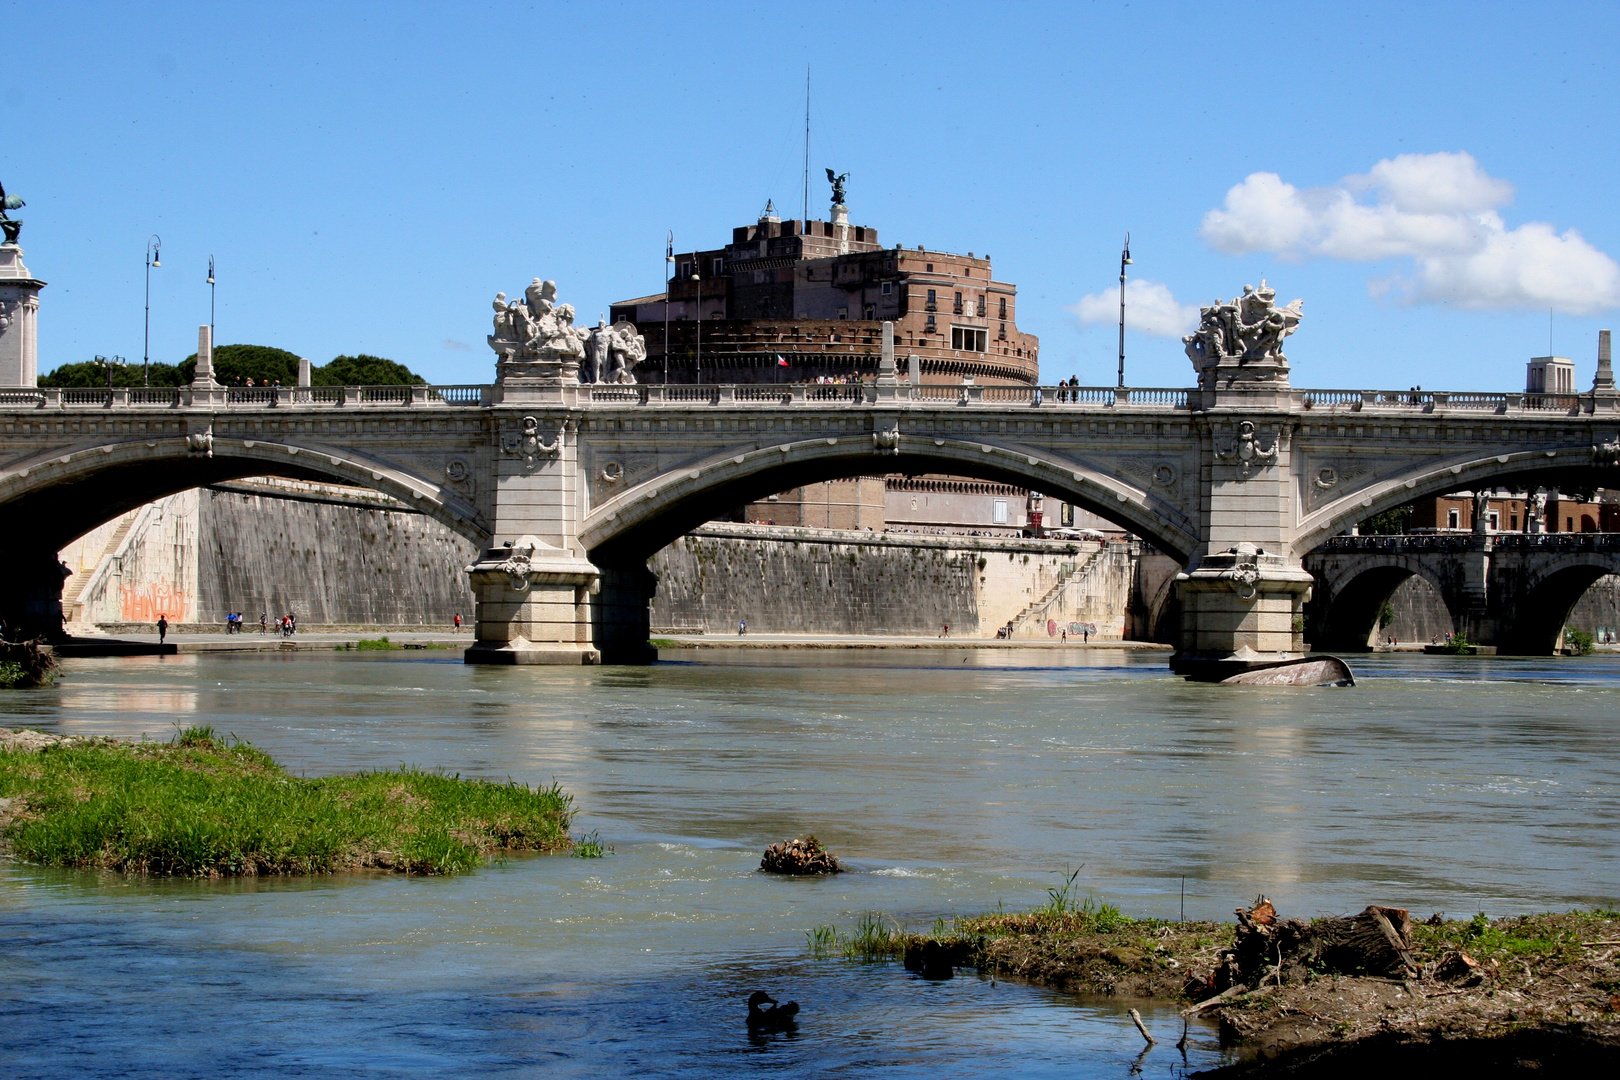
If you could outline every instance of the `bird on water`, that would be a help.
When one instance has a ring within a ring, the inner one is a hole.
[[[763,1032],[784,1031],[793,1027],[800,1007],[795,1001],[779,1004],[764,991],[755,991],[748,1000],[748,1027],[751,1032]],[[768,1003],[770,1008],[761,1008]]]

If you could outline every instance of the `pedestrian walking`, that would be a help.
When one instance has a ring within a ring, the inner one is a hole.
[[[747,624],[746,619],[739,620],[739,636],[746,636]]]
[[[455,632],[459,633],[462,627],[462,615],[458,612],[454,615],[453,624]]]
[[[261,634],[267,634],[268,630],[268,616],[267,612],[261,612],[260,622],[261,630]]]
[[[161,645],[165,640],[169,624],[164,613],[160,613],[159,619],[157,620],[156,625]]]

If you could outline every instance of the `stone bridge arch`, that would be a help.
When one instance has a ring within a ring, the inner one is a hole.
[[[1458,490],[1500,486],[1615,485],[1620,479],[1620,467],[1595,461],[1592,444],[1588,443],[1490,455],[1417,463],[1385,479],[1375,479],[1316,508],[1300,520],[1294,534],[1294,553],[1302,556],[1361,521],[1413,501]]]
[[[1500,652],[1521,655],[1551,655],[1558,646],[1571,611],[1588,589],[1602,576],[1620,572],[1620,551],[1594,551],[1574,552],[1540,565],[1522,559],[1510,567],[1501,557],[1494,576],[1498,591],[1498,648]]]
[[[1016,485],[1061,498],[1119,524],[1185,564],[1197,545],[1196,525],[1176,503],[1086,463],[1063,460],[1041,450],[970,440],[902,437],[897,453],[877,454],[870,438],[810,438],[761,447],[752,444],[709,455],[687,467],[669,470],[601,502],[586,515],[579,534],[582,547],[599,563],[616,564],[643,559],[698,525],[740,505],[795,486],[876,473],[942,473]]]
[[[348,448],[287,439],[213,440],[210,449],[193,449],[184,437],[158,440],[91,440],[12,463],[0,473],[0,511],[13,526],[0,535],[0,556],[9,572],[0,582],[0,621],[31,633],[54,633],[60,627],[62,580],[56,552],[77,537],[129,510],[178,492],[223,481],[263,475],[348,484],[386,493],[481,546],[488,543],[490,533],[479,508],[455,491],[397,462]]]
[[[1404,553],[1397,550],[1372,553],[1317,550],[1304,561],[1315,580],[1312,599],[1305,605],[1306,639],[1315,651],[1368,652],[1384,606],[1403,583],[1415,575],[1425,580],[1441,598],[1456,630],[1460,605],[1456,568],[1447,566],[1442,559],[1425,553]]]
[[[1174,502],[1090,466],[1027,448],[970,440],[902,436],[894,453],[879,453],[871,434],[794,440],[761,447],[754,443],[709,455],[687,467],[668,470],[599,503],[583,519],[578,541],[602,576],[593,607],[593,636],[606,661],[644,658],[648,633],[648,605],[657,583],[644,564],[649,556],[698,525],[736,507],[795,486],[874,473],[943,473],[1017,485],[1058,497],[1124,526],[1184,565],[1196,546],[1195,525]]]

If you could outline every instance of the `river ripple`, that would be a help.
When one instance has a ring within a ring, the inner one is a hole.
[[[168,1076],[331,1073],[415,1076],[778,1073],[789,1075],[1127,1076],[1141,1045],[1116,1003],[966,977],[926,984],[890,966],[807,960],[803,930],[878,910],[919,926],[942,915],[1035,906],[1069,865],[1087,889],[1131,913],[1176,917],[1184,888],[1187,916],[1217,918],[1262,891],[1288,915],[1355,911],[1370,901],[1466,915],[1614,903],[1620,890],[1620,660],[1364,658],[1355,690],[1236,689],[1189,685],[1165,674],[1162,655],[945,649],[921,652],[707,651],[648,668],[489,669],[430,654],[210,656],[73,662],[61,687],[0,697],[0,723],[71,733],[167,739],[177,724],[206,723],[256,743],[299,772],[316,774],[410,763],[478,776],[562,783],[616,855],[602,860],[530,856],[447,881],[364,876],[299,881],[157,882],[0,864],[0,1062],[15,1076]],[[857,871],[828,881],[776,880],[754,872],[766,843],[812,830]],[[805,1015],[798,1037],[749,1041],[740,1023],[742,997],[758,986],[799,999]],[[1162,1042],[1140,1063],[1145,1076],[1180,1070],[1174,1013],[1147,1010]],[[1210,1032],[1195,1028],[1194,1067],[1220,1060]]]

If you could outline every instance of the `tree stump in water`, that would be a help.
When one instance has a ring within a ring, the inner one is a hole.
[[[767,848],[761,862],[761,870],[774,873],[794,875],[837,873],[842,871],[839,861],[812,836],[772,845]]]
[[[1371,905],[1357,916],[1328,918],[1309,923],[1298,920],[1278,920],[1271,902],[1262,897],[1252,909],[1237,908],[1238,925],[1232,950],[1227,954],[1223,981],[1254,986],[1302,981],[1307,972],[1401,978],[1416,975],[1418,969],[1411,955],[1412,946],[1410,916],[1408,910]]]

